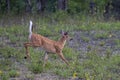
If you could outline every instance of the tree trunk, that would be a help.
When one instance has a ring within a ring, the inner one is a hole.
[[[6,5],[8,14],[10,11],[10,0],[6,0]]]
[[[90,14],[93,15],[95,15],[97,11],[96,3],[94,1],[90,1],[89,6],[90,10]]]
[[[32,12],[32,8],[31,1],[29,0],[25,0],[26,8],[26,12],[32,13],[30,12]]]
[[[1,11],[1,0],[0,1],[0,13]]]
[[[67,0],[58,0],[58,9],[61,10],[67,10]]]
[[[38,13],[43,12],[45,10],[45,6],[46,0],[36,0],[36,4],[37,10]]]

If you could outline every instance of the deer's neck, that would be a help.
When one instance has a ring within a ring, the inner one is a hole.
[[[63,48],[66,43],[66,39],[65,39],[62,37],[59,41],[62,46],[63,46]]]

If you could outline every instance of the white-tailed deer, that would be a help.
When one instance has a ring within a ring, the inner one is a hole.
[[[41,35],[33,33],[32,30],[32,23],[33,25],[32,21],[30,21],[29,32],[29,42],[24,43],[24,46],[26,50],[26,57],[24,58],[26,58],[30,57],[29,50],[28,52],[28,47],[31,47],[29,46],[34,47],[41,47],[45,49],[46,50],[44,58],[44,64],[45,66],[47,59],[48,61],[48,53],[54,53],[58,54],[63,61],[68,65],[68,62],[65,58],[62,52],[63,49],[66,42],[66,41],[69,37],[67,32],[62,32],[62,38],[61,36],[60,40],[56,41],[49,39]]]

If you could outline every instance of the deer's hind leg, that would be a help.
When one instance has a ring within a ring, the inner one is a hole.
[[[24,42],[24,46],[26,51],[26,56],[24,57],[25,59],[30,58],[30,54],[28,50],[28,47],[32,46],[33,44],[29,42],[25,43]]]
[[[45,66],[48,60],[48,52],[45,52],[44,57],[44,61],[43,68]]]

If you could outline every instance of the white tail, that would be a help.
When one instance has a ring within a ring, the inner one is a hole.
[[[26,53],[27,57],[24,58],[30,57],[29,50],[28,52],[28,47],[32,46],[35,47],[41,47],[45,49],[46,51],[44,59],[45,64],[44,62],[45,65],[48,58],[48,53],[54,53],[58,54],[63,61],[67,64],[68,64],[68,62],[65,58],[62,52],[63,49],[66,42],[66,41],[69,37],[67,32],[63,32],[62,30],[62,35],[60,39],[61,40],[56,41],[49,39],[39,34],[32,33],[32,23],[33,25],[32,21],[30,21],[29,32],[29,40],[31,41],[24,43],[25,50],[26,48]]]
[[[31,20],[30,19],[29,31],[29,39],[31,39],[32,33],[32,26],[33,24]]]

